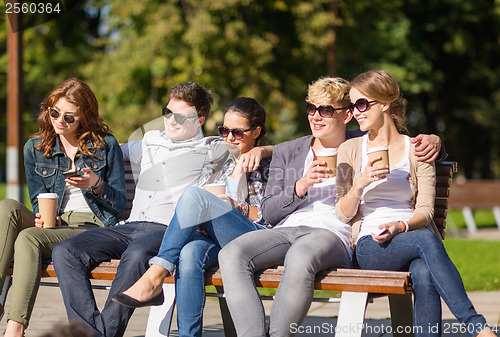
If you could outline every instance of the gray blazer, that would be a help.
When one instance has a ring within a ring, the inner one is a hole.
[[[281,143],[274,147],[272,158],[270,166],[268,183],[266,187],[265,195],[262,201],[261,209],[264,220],[274,226],[280,224],[301,205],[308,202],[308,193],[301,199],[295,193],[295,182],[304,176],[304,163],[310,147],[313,136],[309,135],[294,140]],[[364,133],[359,130],[347,130],[346,135],[347,139],[361,136]]]

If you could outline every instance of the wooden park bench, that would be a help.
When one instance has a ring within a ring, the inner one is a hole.
[[[473,234],[477,232],[477,228],[473,211],[480,210],[492,210],[498,228],[500,231],[500,181],[482,180],[469,180],[465,181],[454,181],[451,185],[451,195],[449,199],[449,209],[459,209],[461,210],[469,233]]]
[[[388,296],[394,336],[414,336],[406,330],[400,333],[401,327],[412,327],[412,297],[411,278],[409,272],[397,272],[354,269],[337,269],[323,271],[317,275],[314,287],[318,290],[341,291],[341,295],[335,336],[339,337],[352,336],[361,336],[366,307],[370,300],[377,297]],[[164,289],[165,301],[163,305],[151,307],[145,337],[168,336],[175,302],[174,276],[165,279]],[[445,237],[446,221],[449,194],[452,175],[456,170],[456,162],[441,162],[436,164],[436,189],[435,212],[434,220],[443,238]],[[207,271],[205,277],[205,284],[215,286],[216,291],[213,295],[219,298],[225,336],[236,336],[235,330],[230,317],[223,295],[223,285],[220,271],[215,267]],[[277,288],[282,276],[283,267],[265,269],[255,274],[255,282],[258,287],[269,288]],[[91,272],[91,278],[101,280],[113,280],[120,260],[113,260],[102,263]],[[129,163],[126,163],[126,177],[128,210],[120,215],[125,219],[129,214],[134,192],[135,184]],[[42,277],[57,277],[51,262],[43,266]],[[6,286],[0,298],[0,304],[4,304],[6,291]],[[335,302],[339,299],[314,299],[319,301]]]

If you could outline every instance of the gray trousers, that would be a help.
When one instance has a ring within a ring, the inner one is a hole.
[[[292,328],[300,326],[308,312],[313,296],[315,275],[322,270],[335,267],[350,267],[351,263],[347,250],[339,237],[328,230],[303,226],[299,227],[289,227],[255,231],[244,234],[231,242],[223,248],[219,255],[219,264],[222,274],[225,295],[229,309],[239,337],[256,336],[266,336],[265,315],[263,306],[253,280],[256,271],[275,266],[284,265],[284,272],[271,309],[269,332],[270,336],[294,336],[291,332]]]
[[[37,228],[34,221],[36,216],[22,204],[12,199],[0,200],[0,290],[3,286],[6,274],[14,257],[13,285],[12,283],[11,303],[7,318],[23,324],[27,328],[38,290],[41,276],[41,268],[42,260],[50,257],[54,246],[65,239],[94,227],[103,226],[101,221],[92,213],[66,212],[61,215],[62,225],[52,229]],[[0,307],[2,313],[4,309]]]

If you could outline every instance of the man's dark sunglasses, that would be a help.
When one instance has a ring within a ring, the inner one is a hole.
[[[178,124],[182,125],[188,119],[195,119],[199,117],[197,116],[185,116],[181,114],[178,114],[173,112],[165,106],[162,106],[162,114],[165,119],[169,119],[172,116],[174,116],[175,122]]]
[[[306,108],[308,115],[313,116],[318,111],[320,116],[324,118],[330,118],[334,116],[335,111],[348,109],[346,107],[340,108],[334,108],[330,105],[322,105],[318,107],[311,103],[307,103]]]
[[[252,128],[246,129],[247,130],[237,128],[235,129],[230,129],[223,125],[219,125],[221,126],[218,126],[218,132],[220,136],[224,137],[228,137],[230,133],[232,134],[235,139],[239,139],[239,140],[244,138],[244,133],[248,131],[254,130],[256,128]]]
[[[63,117],[64,121],[68,124],[72,124],[77,120],[80,118],[77,116],[72,115],[68,114],[64,114]],[[61,113],[56,109],[52,107],[50,107],[48,108],[50,117],[54,119],[58,119],[60,117]]]
[[[375,100],[371,101],[369,101],[365,98],[360,98],[354,103],[349,106],[349,110],[352,114],[353,113],[355,108],[360,112],[364,112],[365,111],[369,108],[370,104],[376,102]]]

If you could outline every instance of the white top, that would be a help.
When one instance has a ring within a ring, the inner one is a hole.
[[[304,203],[291,214],[288,217],[279,227],[292,227],[305,226],[325,229],[330,231],[337,235],[343,242],[350,255],[351,251],[349,242],[351,234],[351,226],[340,221],[335,215],[335,177],[324,179],[323,183],[315,184],[308,192],[308,202]],[[306,174],[314,159],[314,154],[311,147],[305,159],[304,168],[304,175]]]
[[[63,200],[61,206],[62,213],[63,212],[73,211],[78,212],[87,212],[92,213],[92,211],[88,205],[84,197],[80,188],[73,186],[69,184],[65,184],[65,189],[63,195]]]
[[[169,139],[159,129],[146,132],[142,140],[128,143],[122,148],[125,158],[129,158],[131,162],[141,165],[130,215],[126,222],[137,221],[143,221],[154,222],[168,225],[175,212],[175,207],[183,191],[190,186],[203,186],[207,183],[211,183],[221,179],[225,179],[224,172],[225,161],[228,156],[227,146],[220,137],[203,137],[201,131],[194,137],[185,141],[173,141]]]
[[[411,206],[414,195],[413,187],[409,181],[409,177],[410,163],[409,159],[410,151],[410,138],[405,135],[405,152],[400,162],[394,166],[390,166],[390,173],[383,179],[372,183],[365,188],[361,200],[362,221],[358,240],[362,237],[379,231],[378,226],[389,222],[402,220],[407,221],[413,216],[413,211]],[[366,166],[368,161],[367,148],[367,135],[364,135],[362,143],[362,161],[361,170],[363,171]]]
[[[245,173],[239,178],[234,178],[227,176],[226,193],[231,199],[235,201],[240,203],[245,201],[248,196],[248,185]],[[227,173],[231,174],[232,172]]]

